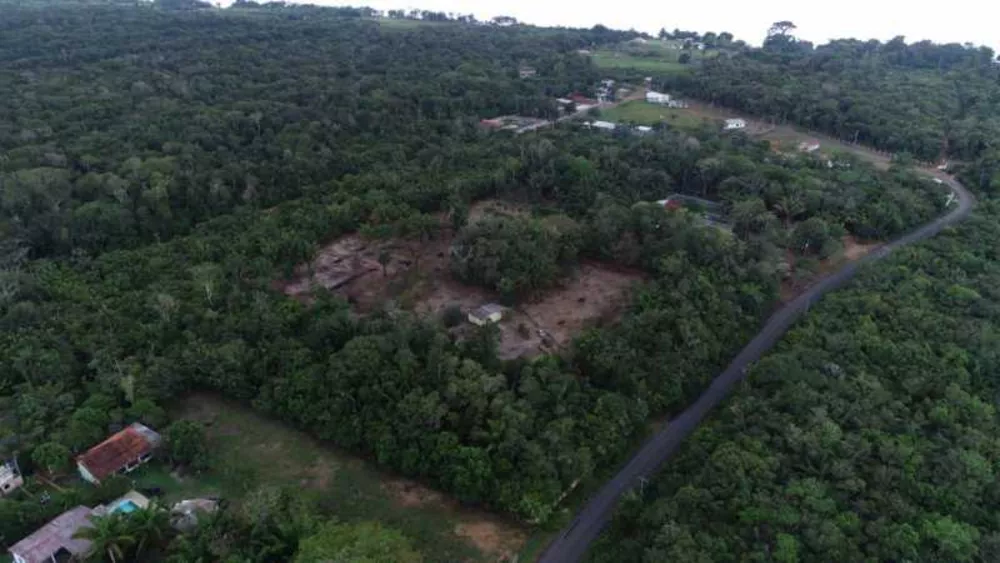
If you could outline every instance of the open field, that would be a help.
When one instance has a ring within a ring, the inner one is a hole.
[[[833,152],[840,151],[855,154],[870,162],[879,169],[887,169],[891,163],[890,155],[877,154],[864,147],[844,142],[829,136],[788,125],[776,125],[744,115],[739,112],[701,102],[689,101],[689,110],[692,114],[711,119],[744,118],[748,125],[745,133],[767,140],[779,143],[781,150],[795,151],[799,143],[813,141],[821,143],[820,154],[828,155]]]
[[[631,100],[614,107],[600,111],[603,119],[614,122],[633,122],[640,125],[654,125],[661,122],[666,122],[674,127],[685,128],[698,127],[705,119],[685,109],[671,108],[656,104],[652,104],[641,100]]]
[[[480,510],[463,507],[443,494],[411,481],[382,472],[359,458],[343,453],[287,426],[267,419],[244,406],[207,394],[196,394],[187,397],[173,408],[173,417],[200,421],[207,425],[210,450],[218,461],[207,474],[186,478],[188,488],[199,482],[219,487],[231,499],[239,503],[238,491],[261,485],[290,486],[321,497],[324,505],[333,507],[334,516],[345,521],[376,520],[400,530],[410,537],[428,561],[495,561],[519,552],[527,537],[528,531],[517,524]]]
[[[459,307],[464,314],[486,303],[499,301],[499,295],[484,288],[465,284],[452,277],[449,262],[453,235],[449,228],[443,228],[439,238],[421,243],[410,241],[373,241],[351,233],[324,246],[311,264],[298,267],[294,278],[275,283],[278,289],[293,297],[307,300],[313,286],[322,286],[344,297],[360,312],[369,312],[388,305],[415,312],[426,317],[437,317],[450,307]],[[540,293],[529,301],[508,309],[498,326],[500,334],[499,356],[503,359],[536,356],[544,352],[558,352],[578,333],[594,323],[615,318],[621,312],[628,288],[642,278],[642,274],[587,261],[560,287]],[[469,221],[473,222],[489,215],[522,215],[530,213],[528,209],[500,201],[483,201],[470,208]],[[470,324],[464,323],[454,330],[459,334],[472,329]]]
[[[678,48],[682,42],[670,40],[665,41],[655,40],[650,40],[645,42],[626,42],[611,48],[605,48],[598,50],[591,55],[594,63],[598,68],[615,69],[626,69],[647,72],[652,74],[667,73],[682,73],[690,70],[690,65],[679,63],[680,56],[685,53],[690,55],[692,63],[717,56],[719,51],[702,51],[695,49],[682,50]]]
[[[598,68],[611,69],[623,69],[634,70],[652,73],[683,73],[689,71],[689,66],[677,62],[658,58],[642,57],[614,51],[597,51],[592,56],[593,62]]]

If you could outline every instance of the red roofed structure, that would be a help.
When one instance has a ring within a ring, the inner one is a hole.
[[[149,460],[153,451],[160,443],[162,439],[160,435],[141,423],[135,423],[88,450],[77,458],[77,467],[82,478],[94,484],[100,484],[101,480],[118,472],[127,473]]]

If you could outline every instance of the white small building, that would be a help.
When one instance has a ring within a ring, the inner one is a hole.
[[[669,94],[661,93],[653,91],[648,91],[645,96],[647,102],[657,104],[664,105],[669,104],[671,100],[671,96]]]
[[[800,152],[809,153],[813,153],[820,150],[821,146],[820,142],[810,141],[808,142],[801,142],[798,148]]]
[[[588,124],[591,127],[602,130],[610,131],[614,131],[617,127],[615,123],[604,121],[595,121]]]
[[[647,135],[652,133],[653,132],[653,128],[649,126],[637,126],[636,128],[636,132],[640,135]]]
[[[502,320],[503,314],[503,307],[497,304],[491,303],[482,306],[469,313],[468,318],[469,322],[478,326],[484,326],[488,324],[494,324]]]
[[[23,478],[16,470],[13,464],[8,463],[0,464],[0,497],[8,495],[23,485]]]
[[[724,130],[736,130],[745,129],[747,125],[746,121],[743,119],[736,118],[734,119],[726,119]]]

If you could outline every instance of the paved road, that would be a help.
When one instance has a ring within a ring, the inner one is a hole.
[[[954,190],[958,200],[946,214],[902,237],[884,245],[856,262],[851,262],[822,280],[772,315],[763,328],[722,373],[715,378],[709,387],[692,405],[646,442],[628,463],[593,496],[573,521],[553,540],[539,560],[541,563],[574,562],[581,560],[590,543],[595,540],[610,519],[619,498],[624,492],[638,486],[641,479],[650,477],[673,455],[682,441],[689,436],[710,411],[724,399],[733,385],[745,378],[748,367],[772,348],[791,325],[826,293],[842,286],[865,266],[883,259],[895,250],[933,236],[946,227],[962,220],[969,215],[975,203],[974,196],[953,178],[933,171],[925,170],[927,174],[939,178]]]

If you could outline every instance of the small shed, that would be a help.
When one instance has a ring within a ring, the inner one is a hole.
[[[602,130],[609,131],[614,131],[617,127],[615,123],[604,121],[594,121],[594,122],[587,124],[591,127]]]
[[[747,124],[744,119],[734,118],[736,119],[725,119],[725,130],[737,130],[746,128]]]
[[[184,500],[177,503],[171,508],[170,519],[171,525],[176,529],[183,532],[189,531],[196,528],[200,517],[214,513],[219,509],[219,501],[212,499],[197,498]]]
[[[495,303],[491,303],[482,306],[472,311],[468,315],[468,321],[478,326],[484,326],[488,324],[493,324],[499,322],[503,316],[503,307]]]
[[[0,497],[10,494],[23,485],[23,479],[12,463],[4,463],[0,465]]]
[[[671,95],[654,91],[648,91],[645,96],[647,102],[650,103],[665,105],[671,101]]]

